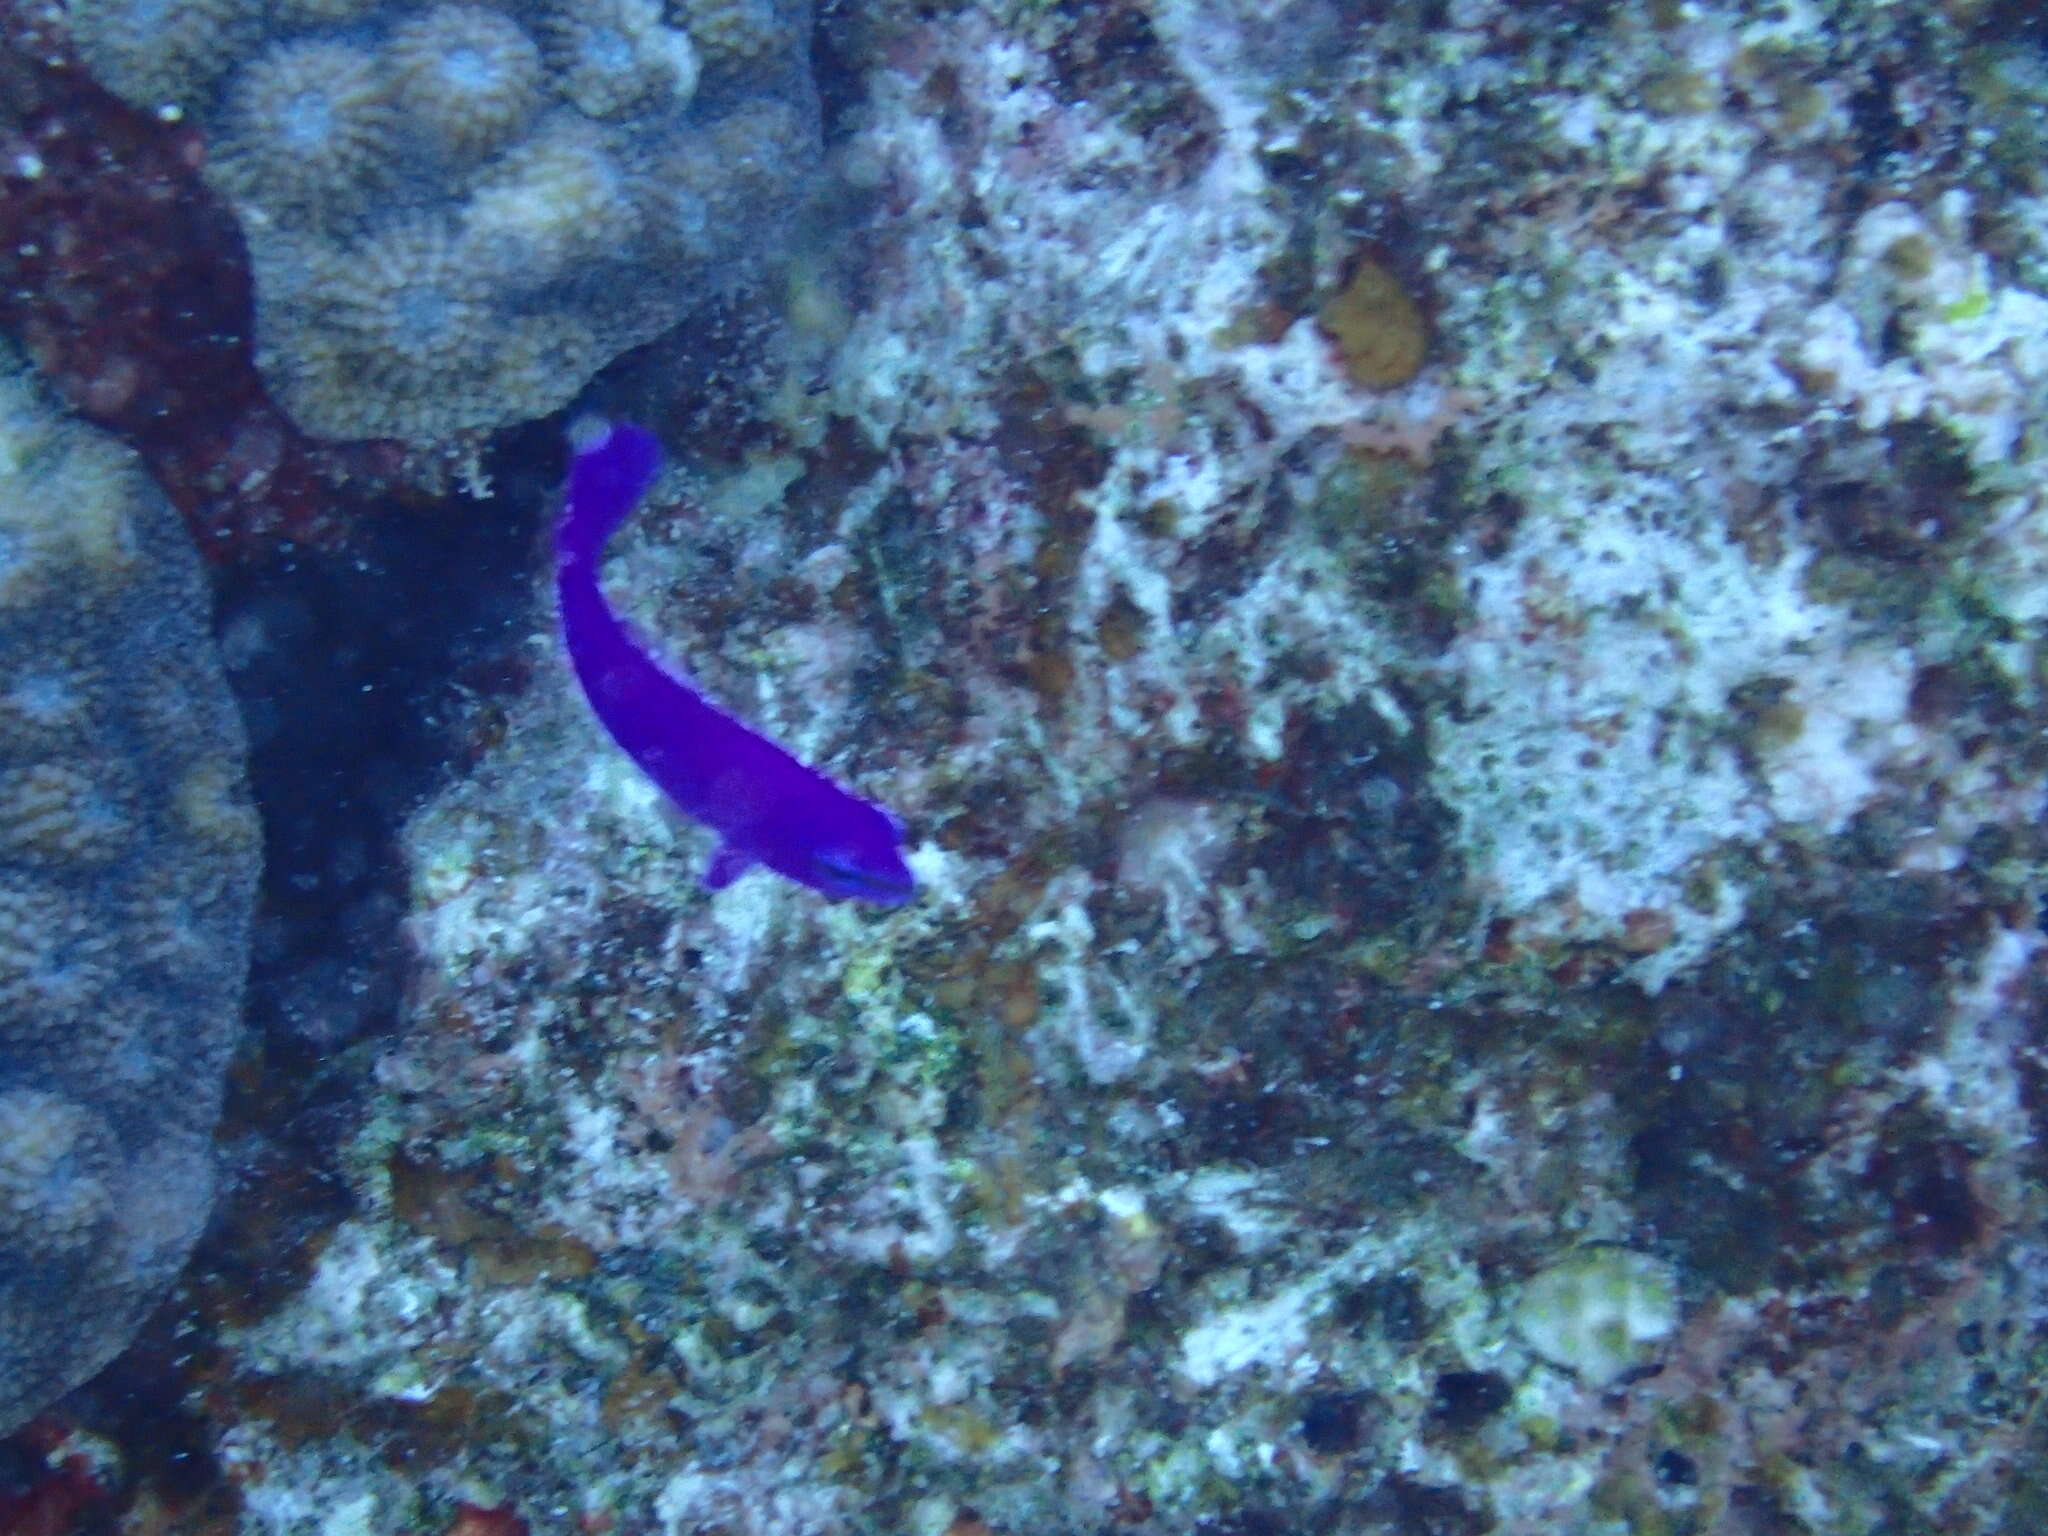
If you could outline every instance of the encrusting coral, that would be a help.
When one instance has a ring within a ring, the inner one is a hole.
[[[662,24],[660,9],[650,0],[596,0],[588,4],[568,7],[548,22],[549,57],[563,93],[580,112],[595,118],[612,118],[632,113],[664,97],[685,103],[694,90],[699,66],[688,35]]]
[[[0,1432],[96,1370],[121,1347],[182,1263],[210,1203],[210,1138],[239,1014],[258,849],[243,779],[241,729],[210,646],[196,558],[176,517],[122,448],[51,410],[8,355],[0,354],[0,642],[9,678],[0,692],[0,1127]]]
[[[181,105],[206,93],[234,62],[235,52],[255,37],[261,8],[256,0],[73,0],[65,19],[78,48],[98,82],[131,104],[147,109],[165,105]]]
[[[282,294],[305,305],[303,318],[279,303],[311,340],[290,355],[258,356],[286,405],[295,411],[329,409],[344,396],[358,401],[350,422],[361,436],[396,435],[408,424],[452,430],[464,417],[490,367],[494,319],[488,286],[459,241],[434,220],[418,220],[390,228],[351,248],[346,258],[332,252],[305,264],[302,290],[276,283]]]
[[[818,105],[808,69],[808,5],[657,4],[655,0],[599,0],[589,5],[355,5],[343,0],[300,0],[256,14],[245,0],[79,0],[67,22],[82,61],[102,84],[140,108],[176,108],[213,141],[207,173],[238,214],[256,276],[258,362],[279,401],[306,433],[332,439],[391,437],[428,445],[559,407],[608,359],[667,330],[709,299],[761,276],[786,234],[818,155]],[[452,360],[432,367],[410,329],[415,303],[385,279],[395,247],[422,254],[437,240],[475,267],[474,328],[436,331]],[[543,322],[591,344],[517,349],[518,363],[495,367],[490,336]],[[641,212],[686,206],[692,239],[674,239],[677,222]],[[717,90],[699,93],[700,52],[717,71]],[[545,355],[564,371],[542,380],[530,370]],[[702,153],[678,158],[678,142],[701,144]]]
[[[426,136],[456,155],[477,155],[501,145],[526,123],[539,104],[542,63],[539,47],[512,18],[476,5],[442,5],[400,23],[392,32],[389,48],[401,108]]]
[[[313,39],[279,48],[256,60],[235,79],[214,166],[217,179],[252,204],[270,210],[302,209],[314,219],[333,210],[358,211],[395,170],[390,159],[395,127],[390,76],[372,53],[348,43]]]
[[[576,699],[542,603],[511,642],[530,685],[479,701],[463,755],[410,825],[405,1022],[357,1079],[363,1116],[330,1133],[333,1213],[259,1307],[200,1304],[191,1394],[211,1519],[258,1529],[694,1531],[1921,1531],[2010,1536],[2043,1504],[2047,941],[2041,935],[2048,534],[2042,422],[2048,221],[2015,107],[1980,112],[1956,88],[1971,13],[2012,29],[2015,7],[1794,7],[1524,8],[873,0],[834,19],[844,163],[874,195],[855,313],[820,319],[804,359],[682,382],[652,359],[606,382],[602,408],[647,410],[685,462],[609,562],[613,594],[739,712],[903,811],[922,899],[880,917],[759,879],[700,893],[701,837],[673,828]],[[558,113],[620,155],[643,243],[701,232],[693,280],[720,269],[743,132],[720,53],[679,3],[704,71],[679,121],[590,120],[559,94],[468,177],[480,187]],[[493,276],[473,218],[402,196],[327,261],[424,218],[477,277],[453,312],[536,353],[583,346],[546,278]],[[37,890],[26,964],[79,1008],[95,984],[79,905]],[[1372,293],[1349,359],[1324,304],[1373,249],[1409,299]],[[108,679],[0,691],[60,763],[64,693],[103,693]],[[509,345],[487,361],[500,391],[545,394]],[[597,251],[567,269],[594,282],[634,271]]]

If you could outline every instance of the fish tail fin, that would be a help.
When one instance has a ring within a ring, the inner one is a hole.
[[[573,456],[556,537],[557,559],[562,566],[594,564],[610,536],[642,500],[659,471],[662,455],[658,440],[645,429],[629,422],[598,423],[592,431],[572,434]]]

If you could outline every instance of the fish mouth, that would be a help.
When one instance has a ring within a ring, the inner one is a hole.
[[[906,867],[878,870],[827,854],[819,854],[814,859],[814,873],[835,896],[893,906],[905,903],[916,894],[915,880]]]

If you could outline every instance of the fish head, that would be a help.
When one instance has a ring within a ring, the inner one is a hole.
[[[901,905],[915,895],[915,879],[904,858],[901,847],[903,832],[900,824],[878,807],[856,800],[833,819],[828,834],[811,842],[798,857],[799,868],[786,868],[782,871],[830,898],[862,900],[884,905]]]

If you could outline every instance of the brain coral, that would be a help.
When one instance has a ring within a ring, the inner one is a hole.
[[[257,829],[244,790],[240,725],[211,649],[199,564],[175,515],[120,447],[52,410],[10,356],[0,351],[0,801],[0,1433],[6,1432],[115,1355],[182,1265],[206,1215],[211,1185],[209,1146],[239,1011],[258,856]]]
[[[256,274],[258,363],[278,400],[310,434],[333,438],[393,437],[425,444],[538,416],[564,405],[607,360],[674,327],[708,299],[752,278],[780,243],[819,155],[817,98],[808,67],[809,0],[473,0],[368,5],[342,0],[72,0],[69,24],[82,61],[106,87],[141,107],[175,105],[203,126],[210,142],[209,176],[238,212]],[[411,329],[424,309],[438,329],[420,336]]]

